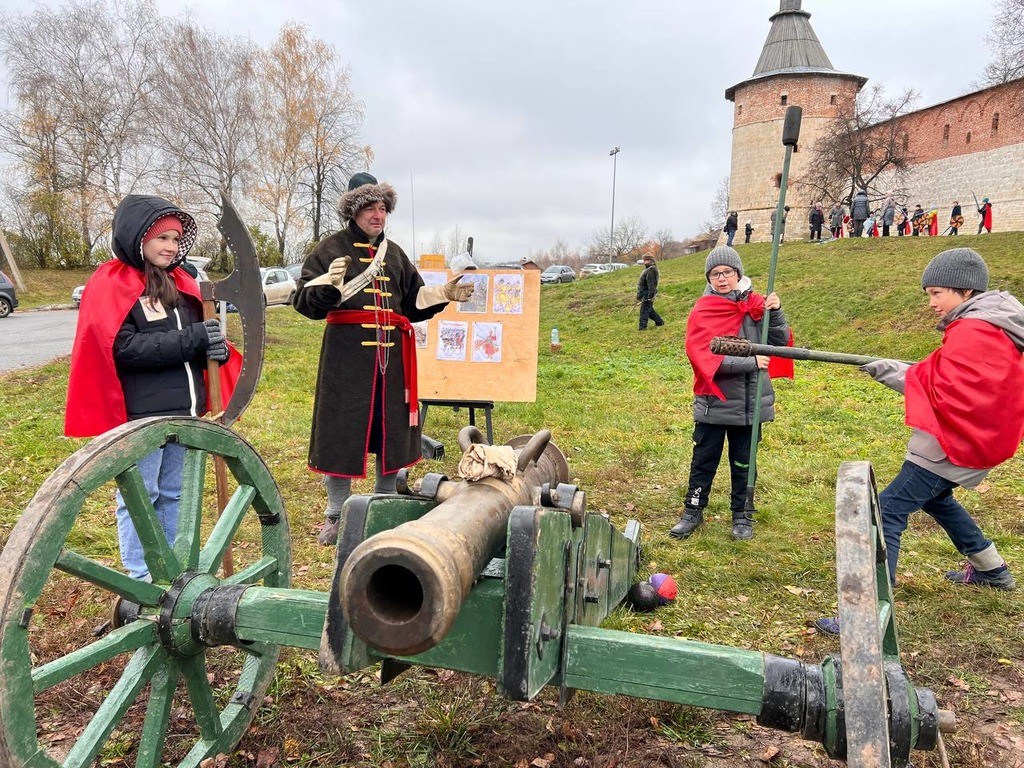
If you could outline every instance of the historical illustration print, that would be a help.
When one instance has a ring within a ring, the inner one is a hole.
[[[412,324],[414,330],[417,349],[426,349],[428,342],[428,321],[420,321]]]
[[[466,361],[467,345],[468,323],[455,321],[439,321],[438,326],[438,338],[436,356],[437,360],[460,361]]]
[[[524,303],[524,276],[520,274],[497,274],[494,279],[493,312],[497,314],[522,314]]]
[[[502,323],[478,322],[473,325],[472,362],[500,363],[502,358]]]
[[[475,286],[473,294],[469,300],[458,304],[457,313],[473,313],[478,314],[487,313],[489,280],[489,276],[485,274],[476,274],[467,272],[462,274],[462,283],[465,284],[471,283]]]

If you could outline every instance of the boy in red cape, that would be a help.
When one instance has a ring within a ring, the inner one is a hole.
[[[792,376],[792,361],[779,359],[769,368],[769,356],[739,357],[717,355],[710,352],[709,342],[716,335],[738,336],[760,343],[760,327],[766,310],[770,310],[768,343],[786,346],[791,335],[777,293],[764,297],[752,292],[750,280],[743,276],[743,265],[737,252],[726,245],[712,250],[705,262],[705,273],[708,283],[703,296],[696,302],[687,320],[686,352],[694,371],[694,445],[684,509],[679,521],[670,531],[670,536],[685,539],[700,525],[727,438],[731,483],[732,533],[735,539],[747,540],[753,538],[753,517],[744,508],[747,484],[757,375],[760,368],[772,374]],[[760,423],[774,420],[774,391],[769,377],[765,381],[761,400]]]
[[[955,547],[967,560],[964,569],[946,572],[946,579],[954,583],[1014,590],[1016,581],[998,551],[964,507],[952,496],[955,487],[975,488],[992,468],[1014,456],[1024,436],[1024,306],[1007,291],[988,291],[989,271],[980,255],[967,247],[940,252],[926,267],[921,280],[932,308],[941,318],[937,328],[944,333],[942,345],[923,361],[912,365],[894,360],[880,360],[860,367],[879,382],[905,394],[906,424],[913,429],[900,474],[879,494],[890,581],[895,584],[901,537],[911,513],[923,509],[944,529]],[[818,628],[833,635],[840,631],[836,618],[818,619]]]
[[[208,358],[223,363],[231,354],[217,319],[203,321],[201,299],[195,279],[181,266],[198,233],[194,218],[168,201],[154,196],[128,195],[113,214],[112,247],[115,258],[101,265],[89,280],[83,294],[72,355],[65,420],[65,435],[73,437],[91,437],[131,420],[164,415],[201,415],[207,411],[207,393],[204,377]],[[174,541],[181,489],[184,448],[170,442],[137,462],[158,519],[170,543]],[[118,492],[117,522],[122,562],[133,578],[149,579],[142,547],[126,508]],[[224,368],[237,371],[241,361],[237,352]],[[223,395],[229,399],[234,377],[226,377]]]

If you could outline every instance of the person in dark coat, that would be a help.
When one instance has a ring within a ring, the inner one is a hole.
[[[810,240],[821,240],[821,236],[822,228],[826,219],[820,202],[814,204],[809,216],[810,232]]]
[[[733,211],[728,214],[723,231],[727,234],[727,245],[731,246],[736,233],[738,229],[738,215],[736,211]]]
[[[920,236],[920,232],[925,228],[926,224],[925,213],[920,204],[917,204],[911,218],[911,222],[912,236],[916,237]]]
[[[683,514],[669,533],[674,538],[688,538],[701,523],[726,442],[731,482],[732,536],[745,541],[753,537],[753,518],[745,508],[757,376],[760,368],[772,375],[791,375],[788,360],[770,369],[768,356],[742,357],[715,355],[709,351],[709,341],[715,335],[734,335],[759,343],[765,311],[770,310],[768,322],[768,344],[783,346],[792,341],[778,294],[772,293],[765,297],[753,292],[749,278],[744,277],[741,259],[734,249],[721,246],[711,251],[705,262],[706,289],[693,307],[687,321],[686,352],[694,372],[694,445]],[[762,423],[774,420],[775,395],[770,378],[765,377],[758,420]]]
[[[881,236],[886,237],[890,236],[890,228],[894,222],[896,210],[896,202],[892,192],[890,192],[883,203],[881,210],[881,221],[882,229]]]
[[[866,190],[861,189],[857,191],[853,198],[851,203],[850,214],[854,224],[854,228],[853,237],[862,237],[864,229],[864,223],[870,216],[870,207]]]
[[[639,331],[647,330],[649,320],[653,320],[656,326],[660,327],[666,323],[654,307],[653,303],[657,293],[660,275],[653,255],[648,253],[643,256],[644,268],[638,281],[636,299],[640,303],[639,324]]]
[[[354,175],[339,202],[339,213],[348,226],[322,240],[304,261],[294,300],[296,310],[313,320],[326,320],[315,396],[309,454],[309,469],[324,475],[328,499],[325,524],[317,539],[323,546],[336,544],[341,510],[351,491],[351,480],[367,475],[367,453],[376,454],[376,493],[394,492],[397,471],[422,459],[421,438],[416,397],[415,340],[411,323],[426,320],[443,310],[448,302],[469,300],[473,285],[460,285],[458,276],[445,285],[425,286],[418,271],[400,247],[383,235],[387,217],[394,209],[398,197],[393,187],[364,172]]]
[[[964,221],[962,213],[962,208],[958,201],[954,201],[953,206],[951,211],[949,227],[950,227],[950,235],[958,235],[959,231],[959,227],[963,225]]]
[[[745,234],[745,238],[744,242],[749,245],[750,239],[755,228],[752,226],[752,222],[749,218],[746,222],[744,230]]]
[[[92,437],[131,420],[170,415],[200,416],[208,410],[205,374],[208,359],[225,362],[230,353],[217,319],[202,320],[202,304],[197,283],[181,266],[198,233],[194,218],[164,198],[146,195],[127,195],[117,207],[112,222],[112,248],[115,258],[102,264],[88,280],[82,299],[71,360],[64,434],[75,437]],[[170,441],[139,460],[137,465],[157,519],[169,545],[175,541],[186,449]],[[115,515],[122,563],[132,578],[151,580],[142,544],[119,490]]]

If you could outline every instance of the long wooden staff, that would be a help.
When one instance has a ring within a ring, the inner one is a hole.
[[[803,109],[798,106],[789,106],[786,112],[783,129],[782,142],[786,148],[781,180],[779,197],[775,214],[775,221],[766,296],[773,293],[778,253],[782,230],[782,223],[792,152],[798,140]],[[758,368],[757,372],[751,441],[748,468],[748,477],[744,509],[744,513],[748,520],[753,520],[756,477],[756,461],[759,438],[761,401],[766,373],[763,369]],[[767,344],[770,320],[770,310],[766,308],[762,319],[761,344]]]

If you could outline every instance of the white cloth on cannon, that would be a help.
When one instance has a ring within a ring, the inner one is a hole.
[[[457,471],[460,477],[472,482],[488,477],[494,477],[507,480],[514,476],[516,472],[517,461],[514,449],[509,445],[497,446],[492,446],[477,443],[470,446],[465,452],[459,463]]]

